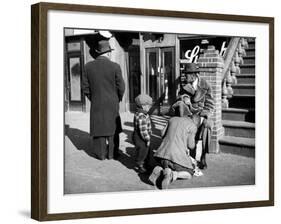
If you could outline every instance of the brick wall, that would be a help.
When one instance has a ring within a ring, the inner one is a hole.
[[[220,137],[224,134],[224,130],[222,126],[222,109],[221,105],[222,99],[221,100],[222,92],[222,75],[224,64],[223,58],[219,55],[219,51],[213,46],[208,46],[203,52],[198,59],[198,63],[201,69],[200,76],[201,77],[208,81],[211,86],[213,98],[214,98],[215,108],[212,118],[214,125],[212,132],[211,140],[211,144],[210,153],[219,153],[219,145],[218,141]]]

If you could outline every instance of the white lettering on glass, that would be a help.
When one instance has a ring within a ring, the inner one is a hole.
[[[197,63],[198,58],[198,54],[200,50],[200,48],[198,45],[194,47],[193,50],[187,50],[185,53],[185,58],[187,58],[190,64],[191,63]]]
[[[226,45],[226,41],[225,40],[222,44],[220,52],[221,57],[222,55],[223,57],[225,53],[227,49],[228,48],[224,45]]]

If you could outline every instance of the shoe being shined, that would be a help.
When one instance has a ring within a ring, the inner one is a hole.
[[[163,171],[163,176],[164,176],[161,184],[161,188],[164,189],[168,189],[168,187],[172,181],[173,179],[173,173],[171,169],[169,168],[165,168]]]
[[[154,168],[148,179],[149,179],[150,182],[154,185],[156,185],[156,182],[157,180],[160,176],[163,170],[163,168],[159,166],[158,166],[154,167]]]

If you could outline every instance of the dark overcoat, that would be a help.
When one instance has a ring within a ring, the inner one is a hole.
[[[187,94],[191,96],[191,102],[194,109],[198,110],[198,115],[207,119],[211,116],[214,109],[214,100],[212,94],[211,86],[210,85],[205,79],[198,77],[199,81],[198,82],[197,90],[194,89],[190,83],[189,85],[189,83],[182,87],[182,88],[179,94],[181,95],[183,94]]]
[[[120,66],[118,64],[111,61],[106,57],[102,56],[98,56],[95,60],[90,62],[85,65],[85,71],[82,82],[82,88],[85,95],[89,98],[91,102],[90,117],[90,135],[94,137],[107,136],[111,136],[115,134],[116,128],[120,129],[121,124],[119,114],[119,103],[122,99],[125,90],[125,86],[124,81],[122,77]]]

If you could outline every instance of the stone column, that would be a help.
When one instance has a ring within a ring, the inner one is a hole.
[[[212,132],[210,153],[219,153],[219,143],[218,141],[223,134],[224,134],[224,130],[222,126],[222,104],[221,106],[222,100],[222,79],[224,63],[223,58],[219,55],[219,51],[214,48],[216,47],[209,45],[203,52],[198,59],[198,63],[200,67],[201,72],[200,73],[200,77],[204,78],[211,86],[215,105],[215,109],[212,115],[212,119],[214,124]]]

